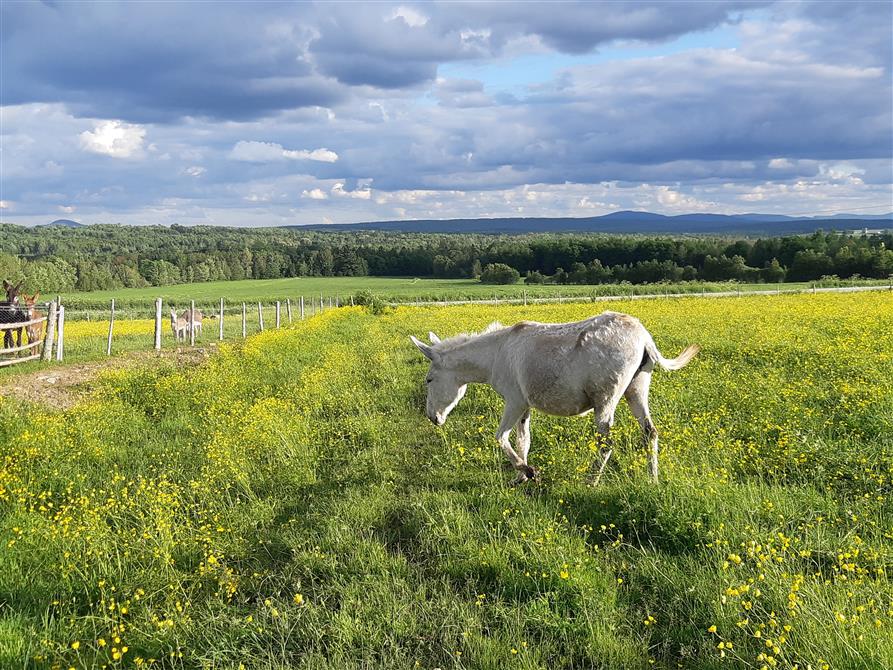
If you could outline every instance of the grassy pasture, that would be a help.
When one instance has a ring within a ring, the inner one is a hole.
[[[94,395],[67,412],[24,408],[0,398],[0,667],[331,668],[881,668],[893,665],[893,298],[888,293],[784,296],[508,307],[399,308],[377,318],[359,308],[330,311],[300,324],[226,346],[200,368],[157,367],[108,374]],[[623,406],[615,423],[616,459],[597,490],[585,484],[596,446],[590,421],[534,415],[531,463],[542,470],[542,483],[514,488],[493,437],[502,403],[488,387],[473,387],[442,429],[423,417],[425,361],[406,339],[433,330],[442,336],[526,318],[552,322],[582,318],[604,308],[641,317],[667,356],[696,340],[704,349],[684,371],[655,373],[651,406],[662,440],[662,484],[651,486],[635,422]]]
[[[482,300],[497,297],[501,299],[521,299],[525,291],[529,297],[579,297],[650,294],[655,293],[698,293],[705,292],[804,289],[813,283],[741,284],[725,282],[692,282],[676,284],[532,285],[521,284],[496,286],[469,279],[399,278],[373,277],[301,277],[269,280],[252,280],[209,282],[157,287],[118,289],[106,291],[63,293],[62,300],[68,309],[95,311],[94,318],[100,318],[107,311],[111,299],[132,318],[151,317],[154,313],[154,300],[160,296],[168,304],[174,304],[183,309],[191,299],[204,309],[216,306],[222,296],[231,308],[242,302],[250,303],[284,301],[288,298],[294,301],[302,295],[308,300],[338,296],[345,300],[361,291],[371,291],[386,300],[398,301]],[[887,281],[850,281],[816,282],[820,285],[888,284]]]

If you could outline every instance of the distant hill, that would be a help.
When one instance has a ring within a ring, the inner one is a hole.
[[[58,219],[48,224],[40,224],[34,227],[48,227],[57,226],[73,228],[77,228],[84,227],[84,224],[72,220],[66,219]]]
[[[531,218],[515,217],[478,219],[410,220],[339,224],[286,226],[293,229],[336,230],[374,230],[403,232],[513,234],[553,232],[692,234],[730,234],[767,236],[810,233],[816,230],[855,230],[866,228],[876,229],[887,220],[893,228],[893,214],[867,216],[847,215],[851,217],[792,217],[780,215],[754,214],[727,215],[721,214],[697,213],[669,216],[649,212],[619,211],[607,215],[584,218]]]

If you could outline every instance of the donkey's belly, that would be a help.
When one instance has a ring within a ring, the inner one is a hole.
[[[573,416],[586,413],[606,403],[611,395],[609,391],[615,386],[614,377],[605,367],[601,361],[591,361],[588,356],[579,356],[575,350],[568,351],[558,347],[548,356],[532,356],[523,368],[520,376],[527,400],[531,407],[543,412],[559,416]],[[599,369],[605,388],[600,383],[593,383],[591,369]]]
[[[553,387],[528,394],[528,403],[534,408],[545,413],[560,416],[574,416],[586,413],[592,410],[592,402],[581,392],[575,392],[570,389]]]

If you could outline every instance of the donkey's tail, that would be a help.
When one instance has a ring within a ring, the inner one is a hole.
[[[686,366],[691,360],[700,350],[700,346],[696,344],[690,345],[683,350],[676,358],[670,359],[664,358],[661,354],[653,340],[649,335],[645,344],[645,350],[649,358],[655,363],[667,370],[678,370]]]

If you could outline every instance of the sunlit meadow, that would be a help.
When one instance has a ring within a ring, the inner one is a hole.
[[[345,668],[890,668],[893,661],[893,293],[701,299],[696,298],[522,307],[399,308],[376,316],[359,307],[331,311],[283,329],[224,346],[201,366],[177,368],[169,364],[108,374],[82,403],[63,412],[0,401],[0,667]],[[423,417],[425,362],[407,338],[433,330],[442,336],[520,320],[562,321],[583,318],[607,308],[639,316],[668,357],[695,341],[704,349],[684,371],[654,373],[651,405],[662,443],[661,484],[651,485],[636,423],[623,405],[615,423],[616,458],[598,489],[586,484],[596,436],[588,418],[533,417],[531,459],[543,481],[515,488],[494,438],[502,401],[487,387],[473,387],[442,429]]]

